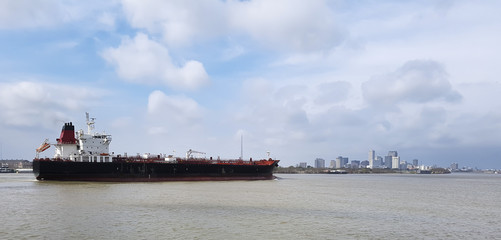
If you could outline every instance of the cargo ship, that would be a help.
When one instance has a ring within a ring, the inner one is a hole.
[[[206,158],[205,153],[192,150],[188,150],[185,157],[176,157],[172,155],[160,154],[147,154],[131,156],[124,154],[115,155],[109,152],[109,146],[112,139],[111,135],[94,132],[95,118],[90,118],[86,112],[87,132],[80,130],[76,132],[72,122],[65,123],[62,129],[60,137],[56,139],[56,144],[51,144],[47,138],[36,150],[36,156],[33,161],[33,172],[37,180],[80,181],[140,182],[159,181],[207,181],[230,180],[274,180],[273,169],[278,166],[279,161],[271,158],[259,160],[228,159],[220,159]],[[56,147],[54,158],[40,158],[39,154],[52,146]]]

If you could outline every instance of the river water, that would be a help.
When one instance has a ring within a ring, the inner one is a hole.
[[[311,175],[277,174],[278,180],[260,181],[191,182],[131,183],[43,182],[36,181],[32,174],[0,174],[0,192],[1,214],[0,239],[7,239],[405,239],[501,239],[501,175],[474,174],[420,175],[405,174],[333,175]]]

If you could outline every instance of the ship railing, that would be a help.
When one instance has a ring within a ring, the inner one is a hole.
[[[165,162],[165,159],[161,157],[154,157],[144,158],[139,156],[129,157],[122,157],[118,156],[113,158],[113,162],[136,162],[141,163],[160,162]]]
[[[136,157],[127,157],[117,156],[112,159],[113,162],[125,162],[148,163],[177,163],[200,164],[205,164],[230,165],[234,164],[243,165],[268,165],[277,164],[279,160],[265,159],[254,161],[252,159],[248,160],[234,159],[218,159],[218,160],[202,158],[188,158],[190,159],[182,158],[178,158],[174,161],[165,161],[165,159],[161,157],[152,157],[148,158]],[[48,161],[69,162],[73,162],[72,160],[65,158],[35,158],[35,160],[42,161]]]
[[[175,161],[165,161],[165,159],[161,157],[152,157],[148,158],[136,157],[125,157],[117,156],[112,159],[113,162],[138,162],[142,163],[159,162],[181,163],[198,164],[208,164],[229,165],[233,164],[244,165],[270,165],[274,163],[279,161],[278,160],[266,159],[259,160],[255,161],[251,159],[252,160],[230,159],[222,159],[224,160],[218,159],[218,160],[202,158],[188,158],[190,159],[182,158],[176,158]],[[68,158],[36,158],[34,160],[43,161],[74,162]]]
[[[42,161],[48,161],[63,162],[73,162],[73,161],[67,158],[36,158],[33,160]]]
[[[248,160],[234,159],[225,159],[221,160],[221,159],[216,160],[212,159],[199,159],[191,158],[187,159],[183,158],[177,158],[177,162],[179,163],[200,164],[207,164],[228,165],[236,164],[241,165],[269,165],[273,164],[276,160],[268,159],[269,160],[264,159],[256,161],[251,160],[253,159]]]

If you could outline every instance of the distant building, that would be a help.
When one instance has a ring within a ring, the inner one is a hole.
[[[408,163],[406,161],[402,161],[401,160],[399,169],[402,170],[408,169],[409,167]]]
[[[432,167],[430,166],[421,165],[419,168],[421,170],[431,170]]]
[[[413,159],[413,164],[411,164],[415,167],[419,166],[419,162],[418,159]]]
[[[387,157],[386,155],[384,160],[385,162],[385,167],[388,168],[393,168],[393,157],[398,157],[398,155],[397,151],[389,151]]]
[[[325,160],[321,158],[317,158],[316,160],[315,158],[315,168],[325,168]]]
[[[300,168],[307,168],[307,162],[300,162],[299,165]]]
[[[328,167],[332,168],[336,168],[336,160],[331,160],[330,162],[330,166]]]
[[[451,170],[456,171],[460,168],[459,167],[458,163],[452,163],[450,166]]]
[[[28,168],[32,168],[32,162],[31,162],[27,160],[0,160],[0,165],[8,166],[8,168],[13,169]]]
[[[360,161],[356,160],[352,160],[351,163],[351,168],[359,168],[360,166]]]
[[[375,155],[375,151],[371,149],[369,152],[368,157],[369,164],[369,168],[373,168],[374,165],[374,161],[376,156]]]
[[[346,167],[348,165],[349,159],[348,157],[343,157],[342,160],[342,167]]]
[[[369,164],[369,161],[367,160],[362,161],[360,163],[360,167],[363,168],[368,168]]]
[[[397,151],[389,151],[388,154],[388,156],[397,157],[398,157],[398,155]]]
[[[392,158],[394,157],[387,155],[389,156],[385,156],[384,158],[384,162],[385,168],[390,168],[391,170],[392,166]]]
[[[345,168],[348,163],[349,159],[350,158],[339,156],[336,159],[336,168]]]
[[[378,156],[374,159],[372,168],[381,168],[383,161],[382,157],[380,156]]]
[[[400,167],[400,157],[396,156],[395,156],[393,157],[392,158],[392,169],[399,169]]]

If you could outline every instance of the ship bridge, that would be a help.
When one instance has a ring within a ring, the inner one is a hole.
[[[57,139],[57,143],[55,145],[56,149],[54,158],[58,159],[75,161],[80,162],[112,162],[112,157],[109,153],[109,146],[112,139],[111,135],[102,133],[97,133],[93,132],[95,122],[95,118],[89,118],[89,114],[86,113],[87,126],[88,126],[87,132],[80,130],[75,133],[73,123],[65,123],[62,130],[61,137]]]

